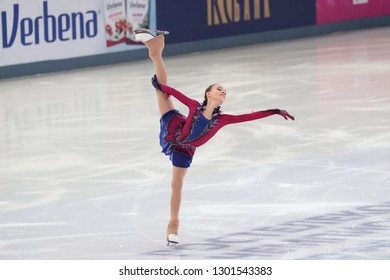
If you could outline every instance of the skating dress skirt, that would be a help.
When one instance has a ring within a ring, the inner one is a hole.
[[[160,145],[162,148],[162,152],[168,156],[172,162],[173,165],[177,167],[186,168],[190,167],[194,153],[196,148],[190,145],[180,144],[177,140],[178,134],[179,136],[186,120],[186,117],[177,110],[171,110],[166,113],[161,117],[160,122],[160,133],[159,137],[160,141]]]

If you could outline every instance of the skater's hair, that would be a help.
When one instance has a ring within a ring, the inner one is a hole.
[[[208,86],[205,91],[203,104],[201,105],[205,107],[207,104],[207,93],[211,91],[214,86],[218,84],[212,84]],[[219,113],[218,114],[222,113],[221,112],[220,107],[219,105],[216,109],[215,107],[213,114]]]

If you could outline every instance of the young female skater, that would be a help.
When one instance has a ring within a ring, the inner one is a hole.
[[[237,115],[222,114],[219,107],[225,102],[226,96],[226,90],[222,84],[215,84],[211,85],[206,89],[203,104],[197,101],[189,98],[180,92],[171,87],[167,86],[168,82],[167,72],[163,61],[162,54],[165,43],[164,35],[168,34],[168,32],[158,31],[153,33],[151,30],[140,29],[136,31],[136,39],[143,42],[147,47],[149,51],[149,57],[153,61],[156,73],[152,79],[152,83],[156,91],[158,104],[161,116],[160,123],[160,144],[164,153],[169,156],[173,166],[172,173],[170,209],[170,217],[166,232],[167,246],[175,246],[179,241],[178,235],[179,221],[179,212],[181,203],[183,182],[185,176],[188,168],[191,164],[196,148],[207,142],[220,129],[224,126],[230,124],[255,120],[273,115],[278,114],[285,118],[294,120],[294,117],[284,110],[275,109],[255,112],[249,114]],[[172,95],[189,108],[189,113],[187,117],[176,110],[170,97]]]

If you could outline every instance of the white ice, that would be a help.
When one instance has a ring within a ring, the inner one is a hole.
[[[164,239],[169,210],[171,164],[158,145],[159,117],[154,91],[149,81],[154,67],[149,60],[46,75],[0,81],[0,259],[309,259],[390,259],[390,27],[256,45],[165,58],[171,84],[194,99],[202,101],[204,88],[215,82],[223,83],[228,91],[228,99],[223,108],[224,112],[234,114],[276,108],[286,109],[297,118],[293,123],[278,116],[225,127],[208,143],[198,149],[186,179],[182,204],[180,233],[181,245],[175,250],[166,249]],[[177,108],[186,114],[186,107],[176,102]]]

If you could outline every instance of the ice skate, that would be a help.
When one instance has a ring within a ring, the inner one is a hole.
[[[179,243],[179,238],[177,234],[169,234],[167,238],[167,247],[171,248],[175,248]]]
[[[167,35],[170,33],[167,31],[158,30],[154,30],[139,28],[135,30],[134,31],[135,35],[135,39],[140,42],[142,42],[144,43],[150,40],[159,35]]]

